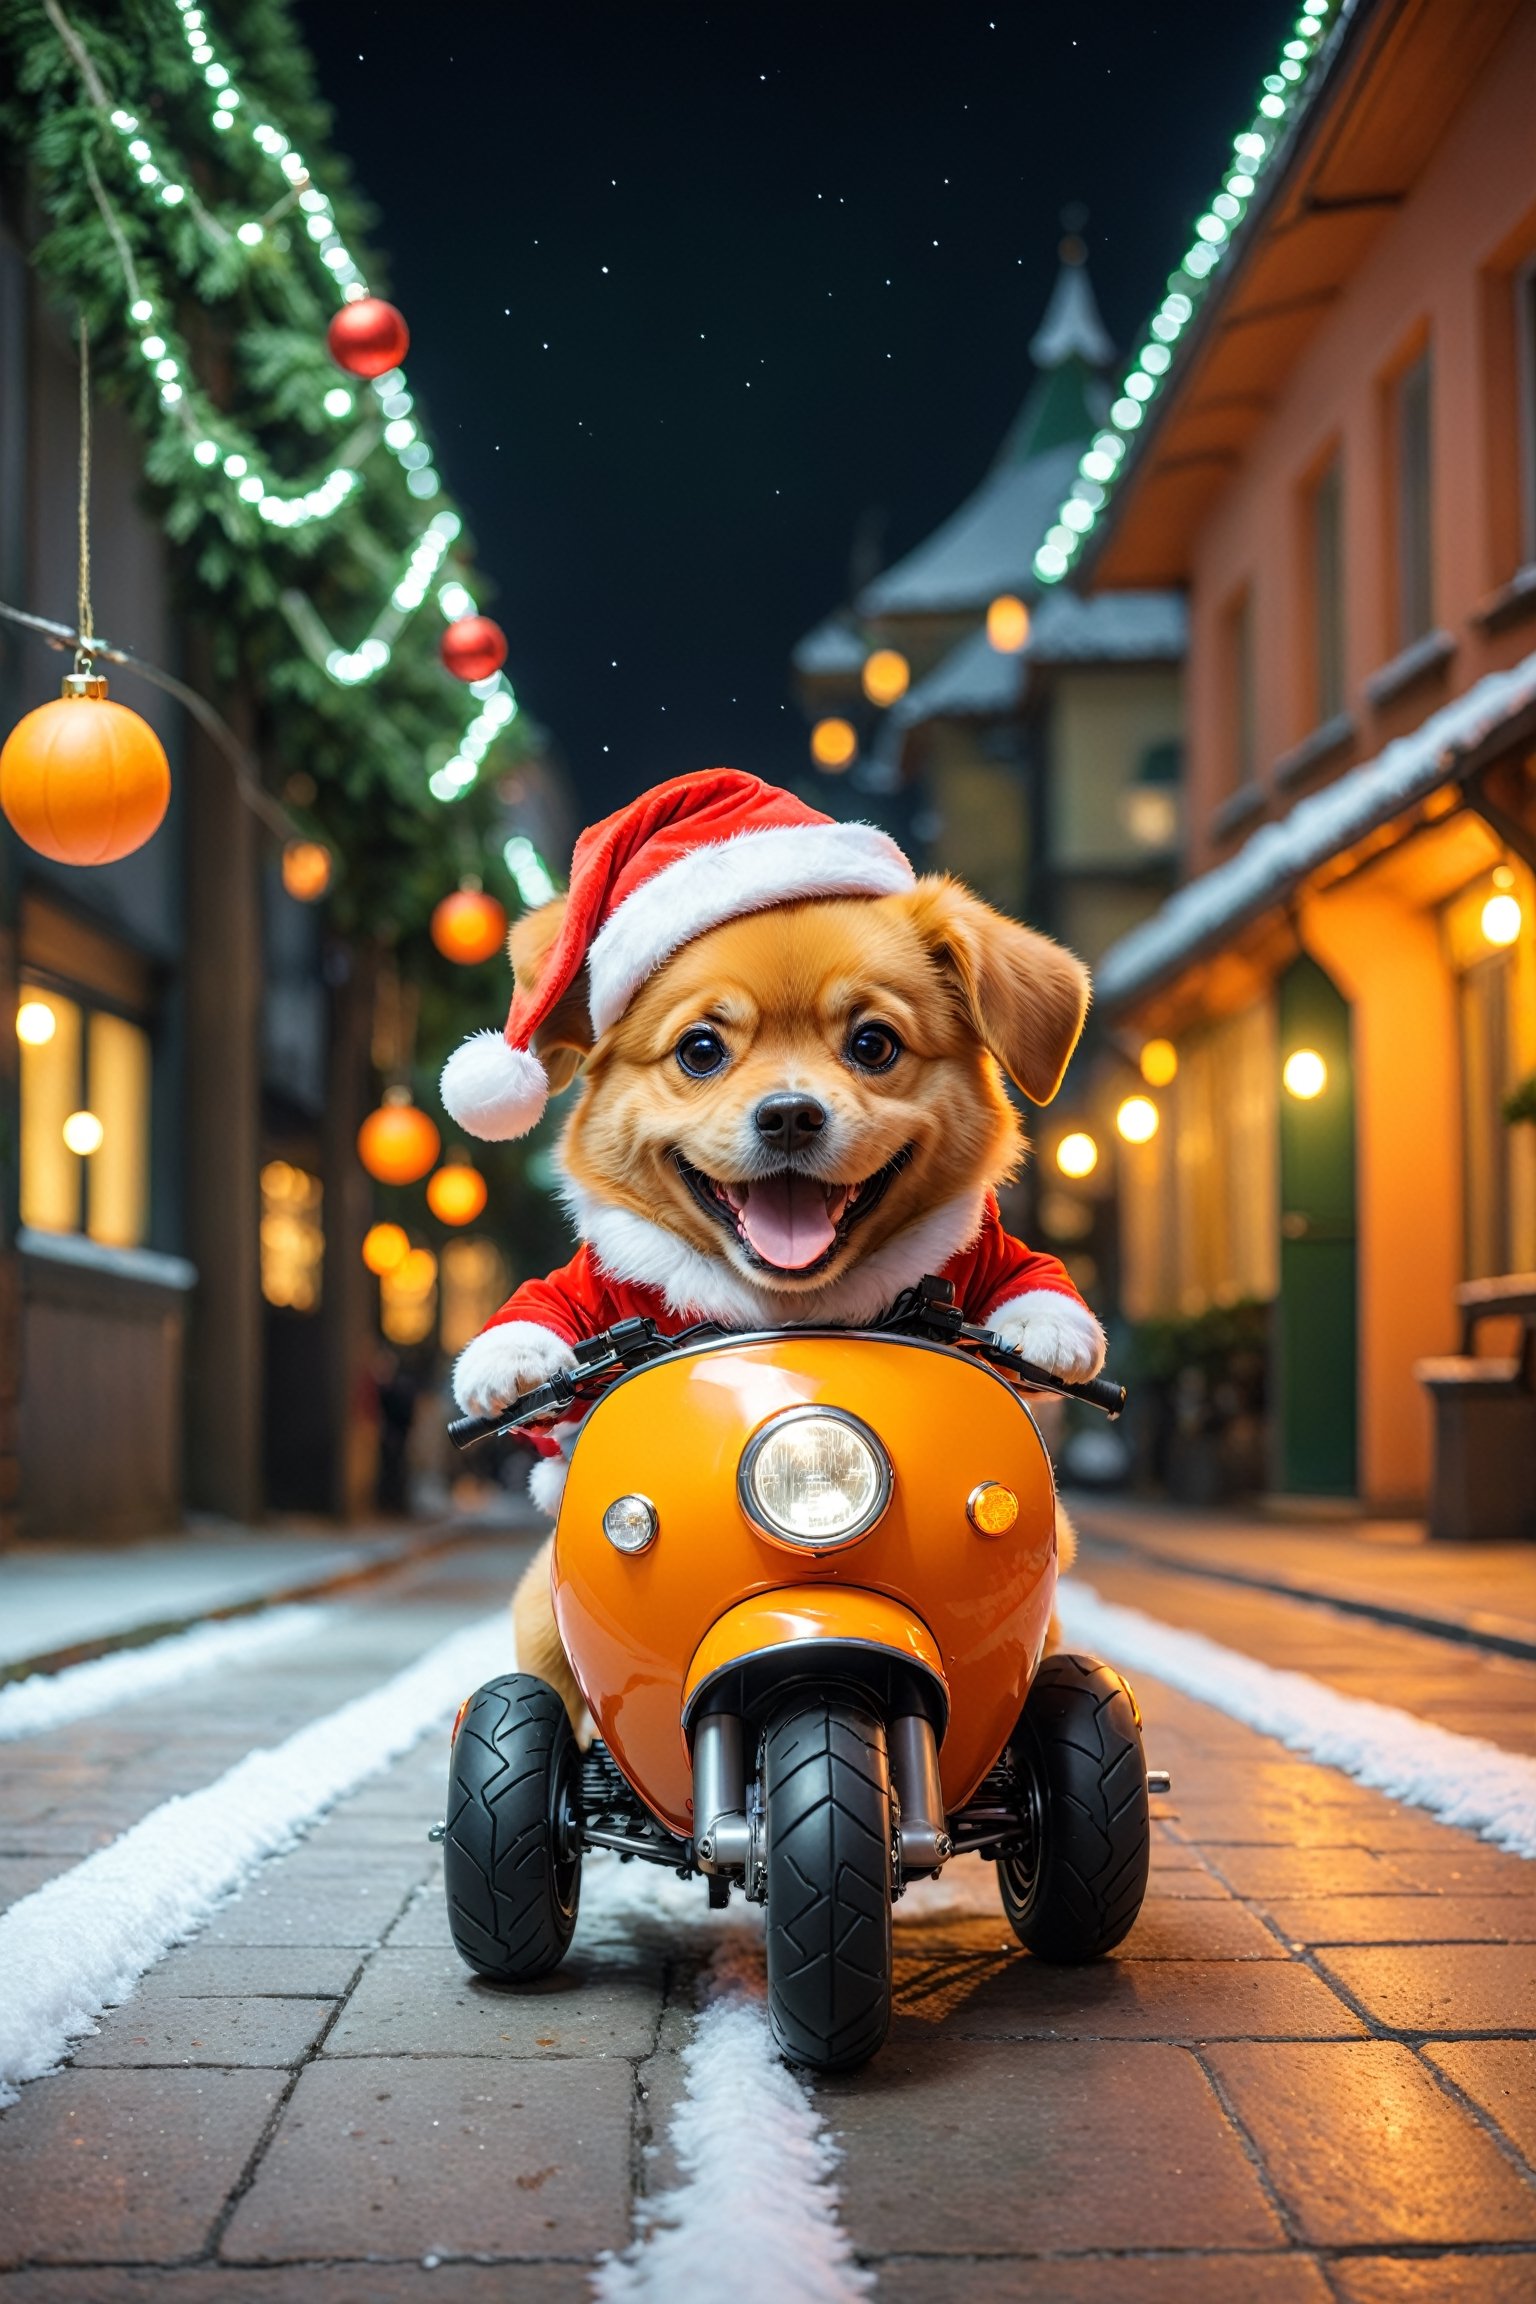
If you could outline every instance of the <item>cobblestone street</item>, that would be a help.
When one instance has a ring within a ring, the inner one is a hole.
[[[1135,1674],[1151,1760],[1175,1779],[1158,1811],[1150,1898],[1122,1953],[1093,1969],[1051,1969],[1021,1953],[1003,1921],[992,1873],[968,1859],[898,1908],[898,2020],[874,2066],[813,2091],[838,2151],[839,2220],[858,2261],[890,2304],[1130,2300],[1516,2304],[1536,2282],[1536,1868],[1285,1750],[1213,1709]],[[441,1812],[445,1736],[438,1731],[334,1808],[294,1851],[265,1863],[202,1933],[165,1957],[56,2074],[27,2084],[0,2124],[0,2285],[6,2304],[288,2304],[451,2304],[588,2297],[596,2258],[630,2245],[638,2204],[679,2182],[668,2138],[711,1951],[755,1924],[631,1867],[590,1865],[583,1919],[567,1964],[541,1988],[506,1994],[472,1980],[450,1948],[429,1825]],[[524,1547],[503,1537],[417,1561],[334,1605],[323,1628],[293,1649],[7,1747],[0,1891],[10,1905],[144,1816],[366,1690],[506,1596]],[[1079,1574],[1101,1593],[1250,1654],[1521,1750],[1532,1746],[1536,1663],[1168,1568],[1092,1536]]]

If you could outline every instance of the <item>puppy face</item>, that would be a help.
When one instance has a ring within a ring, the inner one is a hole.
[[[953,883],[935,879],[900,897],[792,903],[729,923],[690,942],[657,972],[596,1046],[583,1047],[577,1000],[547,1028],[538,1048],[555,1077],[584,1052],[585,1082],[562,1147],[567,1171],[591,1195],[663,1226],[704,1254],[722,1257],[756,1286],[794,1295],[826,1286],[930,1209],[1009,1173],[1023,1146],[999,1065],[1039,1102],[1053,1095],[1083,1020],[1087,976],[1059,947],[992,912]],[[525,967],[553,937],[552,906],[529,922],[514,964]]]

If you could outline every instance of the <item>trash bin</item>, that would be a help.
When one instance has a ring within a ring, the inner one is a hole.
[[[1414,1372],[1431,1397],[1434,1426],[1429,1528],[1431,1538],[1455,1540],[1508,1540],[1536,1537],[1536,1394],[1528,1388],[1520,1359],[1457,1356],[1419,1361]]]

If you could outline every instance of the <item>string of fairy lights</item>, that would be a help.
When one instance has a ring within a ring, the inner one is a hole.
[[[1284,45],[1275,70],[1265,77],[1252,121],[1233,141],[1233,158],[1208,209],[1197,219],[1191,244],[1167,282],[1167,289],[1111,405],[1107,425],[1094,436],[1081,459],[1071,489],[1033,558],[1034,575],[1045,586],[1067,578],[1110,498],[1135,435],[1169,374],[1179,341],[1196,316],[1210,280],[1225,259],[1262,178],[1286,136],[1299,99],[1330,34],[1330,9],[1337,25],[1349,11],[1336,0],[1309,0]]]
[[[364,482],[359,469],[381,444],[401,469],[410,496],[426,505],[443,490],[401,366],[371,380],[371,409],[352,386],[337,382],[322,395],[322,412],[337,425],[352,423],[321,474],[299,490],[280,481],[254,439],[214,405],[198,384],[187,347],[175,330],[169,306],[142,272],[90,158],[86,170],[122,269],[129,316],[168,423],[177,428],[193,463],[228,486],[221,518],[243,543],[251,516],[282,532],[332,520]],[[82,71],[89,97],[122,146],[130,182],[146,200],[173,211],[185,205],[200,231],[225,251],[263,249],[280,220],[297,211],[319,284],[344,305],[370,294],[365,273],[340,231],[333,206],[292,141],[252,105],[217,52],[206,10],[191,0],[170,0],[209,95],[211,128],[220,136],[243,137],[273,172],[274,199],[265,211],[228,224],[209,210],[134,111],[111,103],[60,5],[48,9]],[[405,554],[369,630],[353,648],[341,647],[306,594],[291,587],[280,601],[301,646],[338,686],[355,687],[374,681],[388,668],[394,641],[434,590],[445,623],[475,612],[475,599],[461,578],[443,566],[463,527],[458,514],[445,507],[434,512]],[[438,802],[451,802],[474,785],[494,737],[518,715],[517,695],[503,671],[470,685],[476,705],[451,758],[427,778],[427,789]]]

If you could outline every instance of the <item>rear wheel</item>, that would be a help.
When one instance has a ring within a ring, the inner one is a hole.
[[[1088,1657],[1060,1652],[1043,1659],[1010,1745],[1024,1829],[1019,1846],[997,1858],[1004,1910],[1016,1935],[1029,1950],[1050,1962],[1079,1963],[1108,1952],[1127,1935],[1141,1909],[1149,1868],[1150,1830],[1145,1764],[1138,1721],[1129,1689],[1117,1673]]]
[[[451,1931],[459,1954],[480,1976],[499,1982],[526,1983],[547,1974],[562,1960],[574,1932],[580,1891],[580,1757],[563,1701],[553,1687],[531,1675],[511,1674],[488,1683],[471,1698],[453,1745],[444,1846],[445,1885]]]
[[[763,1768],[767,1868],[766,1951],[770,2022],[776,2045],[790,2061],[821,2071],[846,2069],[866,2061],[883,2043],[890,2020],[892,1861],[891,1792],[884,1725],[854,1701],[822,1700],[800,1704],[774,1721],[765,1738]]]

